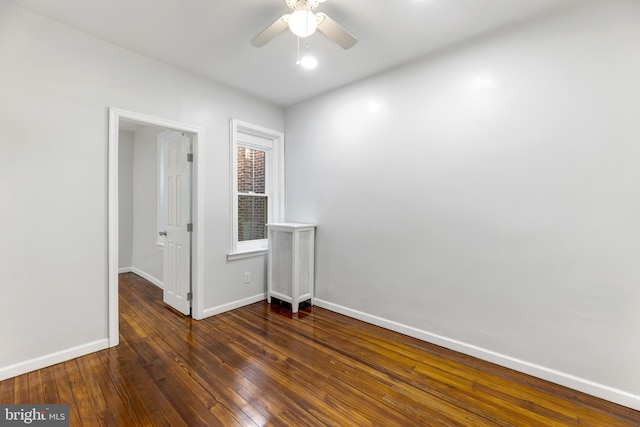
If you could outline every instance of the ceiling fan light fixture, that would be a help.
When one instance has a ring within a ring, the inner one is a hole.
[[[313,13],[324,0],[285,0],[286,4],[292,11],[283,15],[251,40],[252,44],[257,47],[263,46],[286,29],[289,28],[291,32],[299,38],[305,38],[315,33],[316,30],[333,41],[346,50],[352,47],[358,40],[344,28],[326,14],[322,12]]]
[[[288,24],[291,31],[296,35],[300,37],[308,37],[316,31],[317,27],[317,19],[314,13],[308,9],[298,9],[289,16]]]
[[[318,64],[318,60],[313,56],[307,54],[301,58],[300,57],[299,63],[303,68],[308,69],[312,69],[316,68]]]

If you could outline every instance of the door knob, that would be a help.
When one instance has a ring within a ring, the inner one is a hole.
[[[160,231],[159,234],[161,236],[167,236],[167,232],[165,231]]]

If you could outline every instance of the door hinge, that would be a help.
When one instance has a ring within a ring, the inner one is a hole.
[[[187,295],[187,299],[188,301],[192,301],[193,297],[193,296],[192,292],[188,292]]]
[[[193,153],[187,153],[187,162],[193,162]]]
[[[188,223],[187,226],[187,230],[188,232],[192,232],[193,230],[193,225],[192,223]]]

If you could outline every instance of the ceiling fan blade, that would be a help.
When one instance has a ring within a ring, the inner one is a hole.
[[[251,42],[254,46],[259,47],[263,46],[270,41],[288,27],[288,21],[290,14],[286,14],[279,18],[272,24],[254,38]]]
[[[323,13],[315,13],[318,20],[318,25],[317,29],[329,38],[334,41],[344,49],[348,49],[354,45],[358,40],[350,33],[331,18]]]

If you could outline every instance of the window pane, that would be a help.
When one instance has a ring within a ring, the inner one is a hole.
[[[238,241],[254,240],[266,238],[267,208],[267,197],[257,196],[246,196],[240,195],[238,198]]]
[[[266,152],[244,147],[237,147],[237,156],[238,162],[237,166],[238,172],[238,191],[242,193],[251,193],[265,194],[265,162]]]

